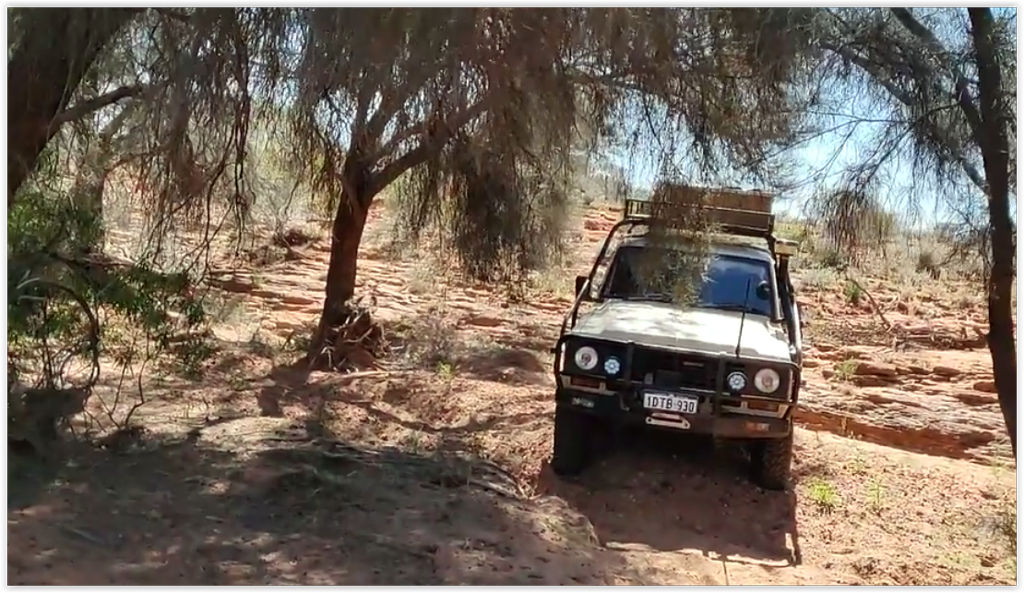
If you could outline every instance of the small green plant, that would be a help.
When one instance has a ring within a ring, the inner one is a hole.
[[[842,361],[836,364],[835,369],[835,377],[843,382],[851,380],[855,373],[859,362],[855,359],[850,358]]]
[[[428,262],[424,262],[414,267],[408,281],[408,286],[409,290],[412,294],[419,295],[427,294],[434,290],[437,286],[438,272],[435,267]]]
[[[304,353],[308,351],[311,340],[312,329],[303,328],[292,332],[286,337],[282,346],[282,351],[287,352],[299,352]]]
[[[188,376],[198,376],[215,350],[208,340],[207,316],[200,293],[187,273],[169,271],[161,260],[159,247],[129,264],[114,264],[98,254],[102,230],[88,208],[76,204],[72,196],[55,190],[42,193],[28,187],[8,214],[8,374],[26,382],[51,386],[70,385],[88,392],[99,377],[101,355],[114,364],[123,375],[138,373],[152,363],[179,365]],[[122,428],[129,426],[133,413],[146,402],[141,393],[129,397],[118,381],[117,396],[105,412],[108,420]]]
[[[838,270],[845,268],[846,264],[845,259],[839,251],[834,249],[824,249],[817,254],[817,262],[821,267]]]
[[[823,514],[827,514],[832,512],[837,508],[839,501],[838,491],[834,484],[819,477],[816,477],[811,480],[809,490],[809,496],[818,511]]]
[[[858,284],[852,281],[847,281],[844,290],[845,297],[848,302],[856,306],[859,306],[862,300],[864,295],[862,287]]]
[[[862,453],[858,450],[856,457],[852,459],[848,465],[849,471],[855,474],[862,475],[867,472],[867,463]]]
[[[423,438],[423,434],[419,431],[411,431],[402,438],[402,448],[403,448],[412,453],[417,454],[422,453],[426,447]]]
[[[455,365],[449,361],[438,361],[436,371],[441,378],[447,381],[451,381],[454,377],[456,373]]]
[[[878,479],[873,479],[868,486],[867,495],[867,500],[868,510],[879,516],[885,507],[884,500],[885,488]]]
[[[1017,522],[1016,503],[1013,499],[1005,503],[998,511],[996,517],[996,529],[997,533],[1002,539],[1015,563],[1017,552]]]

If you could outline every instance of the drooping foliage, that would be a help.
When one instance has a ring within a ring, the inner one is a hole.
[[[346,173],[361,163],[369,180],[359,193],[370,198],[414,166],[434,169],[425,178],[446,176],[452,155],[473,145],[543,164],[553,173],[564,174],[569,149],[581,147],[580,128],[594,132],[584,141],[590,151],[612,142],[639,145],[670,169],[684,152],[711,168],[728,163],[758,166],[769,145],[787,140],[796,122],[789,86],[798,70],[805,12],[784,10],[640,9],[312,9],[161,9],[140,12],[119,27],[73,95],[81,105],[118,89],[125,97],[142,99],[118,132],[118,161],[130,174],[153,216],[164,221],[163,213],[204,215],[209,198],[242,215],[253,199],[245,170],[248,137],[256,127],[287,127],[294,149],[292,161],[332,206],[345,194]],[[92,113],[92,123],[110,122],[117,114],[108,109]],[[435,199],[433,183],[419,184],[424,202]],[[479,137],[472,142],[454,142],[468,135]]]
[[[18,9],[11,20],[9,166],[20,171],[8,184],[11,209],[57,203],[103,229],[104,188],[120,186],[142,218],[137,236],[146,245],[130,269],[104,261],[104,282],[71,291],[97,308],[116,307],[110,270],[143,274],[166,266],[178,226],[200,224],[201,234],[175,262],[179,269],[199,274],[213,234],[224,225],[243,231],[260,183],[253,156],[254,136],[271,135],[288,148],[282,160],[335,220],[322,326],[328,326],[354,292],[358,251],[367,209],[377,195],[405,174],[408,181],[398,203],[412,236],[434,226],[464,269],[481,278],[515,281],[559,247],[568,189],[580,156],[617,148],[645,155],[665,177],[684,177],[683,163],[694,162],[705,175],[732,166],[768,176],[768,148],[789,142],[799,125],[803,95],[793,92],[811,71],[804,63],[811,11],[774,9],[385,9],[159,8],[155,9]],[[30,268],[29,277],[47,277],[64,287],[77,286],[73,270],[56,271],[53,261],[69,253],[102,253],[102,231],[69,245],[51,245],[49,261]],[[62,166],[45,172],[36,165],[45,147]],[[127,314],[150,317],[154,303],[126,305]],[[22,265],[24,250],[12,250],[8,263]],[[177,301],[169,308],[189,311],[190,303]],[[177,284],[167,290],[185,296],[189,291]]]

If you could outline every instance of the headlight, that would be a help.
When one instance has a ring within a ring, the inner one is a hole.
[[[574,361],[577,367],[582,370],[589,371],[594,369],[598,363],[598,356],[596,350],[589,346],[583,346],[576,350],[574,357]]]
[[[774,392],[780,387],[781,381],[779,373],[773,369],[766,368],[758,371],[754,377],[754,385],[760,392],[768,394]]]
[[[612,376],[616,375],[620,372],[621,368],[621,363],[616,357],[610,357],[605,360],[604,365],[604,369],[605,373]]]
[[[747,379],[743,372],[736,371],[729,374],[726,379],[727,385],[730,390],[736,392],[742,391],[747,385]]]

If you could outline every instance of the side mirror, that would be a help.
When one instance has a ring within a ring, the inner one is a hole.
[[[770,299],[771,295],[770,286],[767,281],[762,281],[756,286],[755,293],[758,299],[766,301]]]
[[[581,276],[583,275],[575,277],[575,295],[578,297],[583,291],[588,281],[588,276]]]

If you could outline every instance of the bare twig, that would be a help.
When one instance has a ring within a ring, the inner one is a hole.
[[[886,328],[887,331],[892,331],[894,327],[887,319],[876,301],[869,291],[864,288],[862,284],[852,277],[852,275],[847,274],[848,281],[852,284],[867,298],[871,305],[873,310]]]

